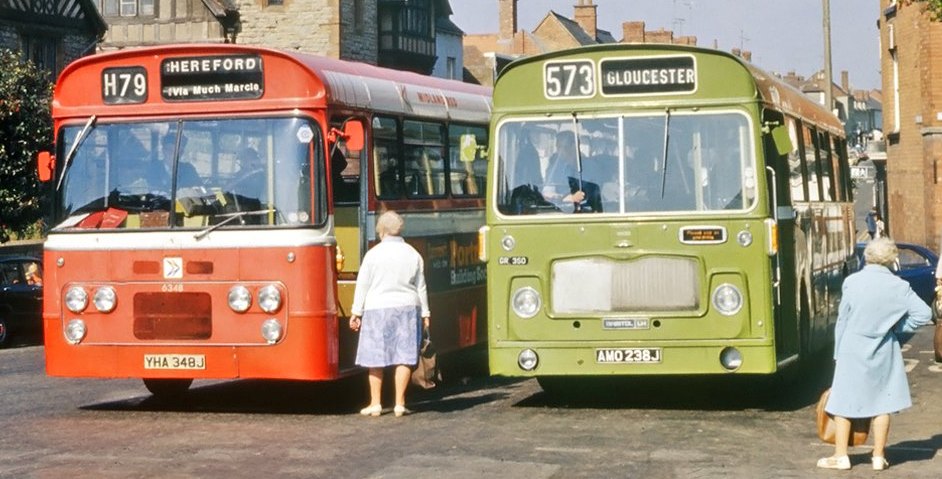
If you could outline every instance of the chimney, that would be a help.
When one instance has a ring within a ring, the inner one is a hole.
[[[752,62],[752,52],[748,50],[743,50],[742,53],[742,58],[747,62]]]
[[[632,22],[623,22],[622,26],[623,28],[623,38],[622,43],[645,43],[645,21],[634,21]]]
[[[517,0],[498,0],[499,6],[498,17],[499,15],[499,34],[498,36],[500,40],[512,40],[518,28],[517,7]]]
[[[844,91],[845,92],[850,93],[849,76],[849,74],[847,70],[842,70],[841,73],[841,87]]]
[[[742,57],[742,53],[740,49],[738,48],[733,48],[731,51],[732,55],[736,56],[737,57]]]
[[[593,40],[597,40],[597,6],[593,4],[592,0],[578,0],[578,4],[574,6],[574,12],[575,20],[580,26]]]

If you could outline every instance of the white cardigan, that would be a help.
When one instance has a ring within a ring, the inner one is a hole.
[[[381,242],[369,250],[365,255],[358,274],[351,313],[362,317],[363,311],[413,305],[421,306],[421,317],[430,317],[424,271],[424,261],[420,254],[399,236],[386,236]]]

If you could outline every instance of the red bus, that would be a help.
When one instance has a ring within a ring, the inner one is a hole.
[[[484,342],[484,265],[477,258],[477,231],[484,222],[483,203],[490,90],[484,87],[305,54],[234,45],[181,45],[118,51],[79,59],[60,74],[53,97],[55,150],[39,155],[40,176],[54,189],[50,228],[43,250],[47,267],[43,316],[47,373],[57,377],[141,378],[154,395],[182,394],[195,379],[255,378],[329,380],[353,373],[357,337],[345,327],[360,259],[376,238],[375,217],[387,208],[399,211],[406,219],[405,238],[425,256],[432,314],[432,334],[440,351],[450,351]]]

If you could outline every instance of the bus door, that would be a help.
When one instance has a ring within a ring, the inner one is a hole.
[[[361,190],[366,183],[359,180],[367,177],[367,163],[364,159],[367,150],[364,139],[364,120],[352,117],[336,117],[331,120],[329,147],[335,238],[337,242],[337,295],[336,302],[339,337],[339,365],[341,370],[353,368],[356,351],[356,336],[347,326],[355,286],[356,276],[365,247],[365,231],[361,227],[365,222],[368,196]]]
[[[795,202],[805,200],[805,192],[799,153],[789,125],[793,125],[790,119],[788,125],[780,113],[766,110],[764,120],[768,123],[774,125],[771,131],[763,135],[764,154],[768,168],[769,213],[776,222],[778,253],[771,258],[773,289],[776,356],[779,362],[798,355],[800,350],[800,339],[797,319],[799,314],[796,274],[797,266],[796,249],[790,246],[796,244],[796,234],[801,230],[796,227],[796,213]]]

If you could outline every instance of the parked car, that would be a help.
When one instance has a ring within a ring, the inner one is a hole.
[[[935,271],[939,258],[935,252],[923,246],[909,243],[897,242],[896,244],[899,250],[899,258],[896,266],[891,268],[895,274],[909,283],[918,296],[931,306],[935,295]],[[866,243],[857,243],[856,252],[861,269],[865,264],[863,253]]]
[[[895,268],[891,268],[893,272],[908,282],[919,297],[932,307],[935,296],[935,272],[939,257],[935,252],[923,246],[915,244],[896,242],[899,252],[899,261]],[[942,362],[942,322],[933,308],[936,323],[934,338],[934,354],[936,362]],[[864,264],[863,253],[866,243],[858,243],[855,250],[862,268]]]
[[[10,344],[10,339],[15,335],[24,338],[30,335],[39,335],[42,330],[42,297],[43,293],[42,280],[43,270],[41,260],[30,256],[7,256],[0,258],[0,347]]]

